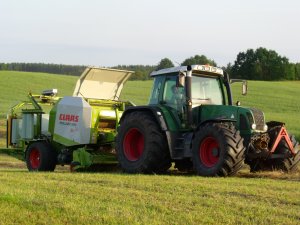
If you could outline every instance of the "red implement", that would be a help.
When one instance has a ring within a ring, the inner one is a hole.
[[[274,143],[270,152],[270,153],[274,153],[274,152],[278,145],[281,140],[284,139],[288,145],[288,147],[292,154],[294,155],[296,154],[294,150],[294,148],[289,136],[285,127],[283,126],[282,126],[276,139]]]

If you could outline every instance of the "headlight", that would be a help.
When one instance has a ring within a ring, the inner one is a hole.
[[[251,126],[252,129],[255,130],[256,130],[256,124],[254,122]]]
[[[268,128],[267,124],[265,124],[263,130],[264,128],[265,133],[268,129]]]

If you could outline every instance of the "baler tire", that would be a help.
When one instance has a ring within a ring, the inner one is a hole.
[[[170,168],[171,164],[170,154],[169,153],[167,140],[165,135],[157,123],[152,115],[146,112],[132,112],[122,119],[116,139],[116,150],[119,163],[124,172],[129,173],[164,173]]]
[[[42,142],[34,142],[29,145],[26,151],[25,157],[26,161],[26,164],[29,171],[54,171],[56,166],[57,160],[57,155],[55,151],[54,151],[49,143],[41,141]]]
[[[234,125],[227,123],[208,123],[203,126],[196,132],[192,143],[193,159],[194,170],[196,171],[198,175],[205,176],[230,176],[236,174],[240,170],[244,163],[245,155],[245,148],[243,143],[243,139],[240,135],[239,131],[235,129]]]

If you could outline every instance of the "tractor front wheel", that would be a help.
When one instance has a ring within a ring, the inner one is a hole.
[[[226,176],[233,175],[239,171],[242,166],[244,162],[245,152],[245,148],[243,144],[243,139],[233,125],[229,124],[219,123],[208,123],[200,128],[195,134],[192,144],[193,156],[193,160],[194,168],[198,175],[205,176]]]
[[[33,142],[35,143],[31,143],[28,147],[25,155],[27,167],[29,171],[54,171],[54,170],[56,166],[57,159],[55,151],[51,148],[51,145],[45,142]]]
[[[118,160],[123,170],[128,173],[162,173],[169,169],[171,165],[170,154],[169,154],[167,141],[165,135],[162,131],[152,115],[145,112],[134,112],[127,115],[122,121],[118,131],[116,146]]]

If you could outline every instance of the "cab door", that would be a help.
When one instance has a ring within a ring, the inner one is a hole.
[[[163,93],[161,97],[162,97],[162,101],[160,103],[166,107],[170,112],[179,129],[184,128],[186,123],[186,113],[185,100],[186,102],[185,93],[185,88],[183,87],[177,87],[176,84],[176,76],[167,76],[164,83]]]

